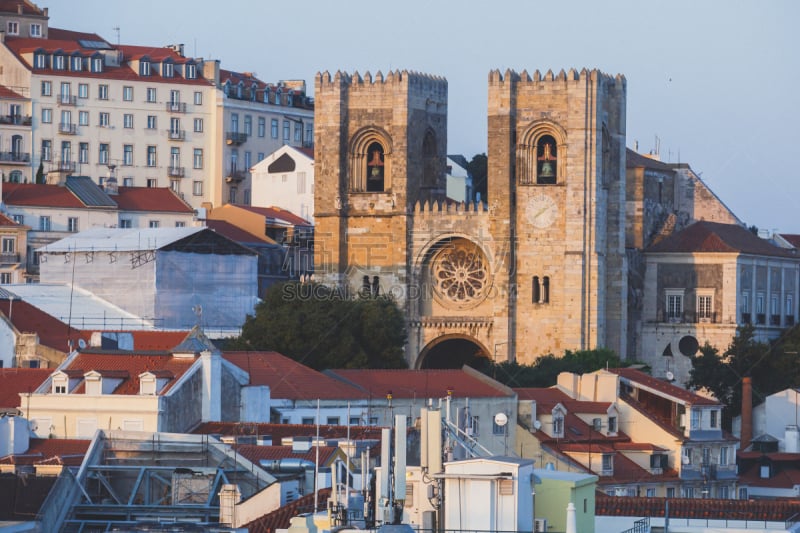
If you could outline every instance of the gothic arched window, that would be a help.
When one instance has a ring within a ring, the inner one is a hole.
[[[367,153],[367,171],[366,188],[367,192],[381,192],[385,190],[385,154],[383,146],[378,142],[373,142],[368,146]]]
[[[558,166],[557,149],[557,144],[554,138],[550,135],[544,135],[538,139],[536,146],[536,154],[537,184],[555,184],[557,181],[557,170]]]

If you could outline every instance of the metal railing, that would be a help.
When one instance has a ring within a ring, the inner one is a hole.
[[[7,163],[30,163],[30,153],[17,152],[11,151],[13,152],[0,152],[0,161]]]
[[[62,105],[75,106],[77,105],[77,96],[70,95],[64,94],[58,95],[58,103]]]
[[[180,102],[166,102],[165,106],[166,110],[170,112],[185,113],[187,108],[186,103]]]
[[[185,130],[175,130],[169,129],[171,130],[167,130],[169,139],[172,140],[181,140],[179,141],[185,140]]]
[[[240,144],[246,142],[248,137],[247,133],[234,132],[230,131],[226,133],[226,142],[229,144]]]
[[[73,135],[77,133],[77,125],[72,123],[59,123],[59,133],[69,134]]]
[[[171,177],[184,177],[185,173],[185,167],[176,167],[170,166],[168,169],[168,175]]]

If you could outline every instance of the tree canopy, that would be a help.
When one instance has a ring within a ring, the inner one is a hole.
[[[614,351],[607,349],[597,349],[593,350],[566,351],[562,358],[551,354],[540,357],[532,365],[526,365],[515,362],[504,362],[493,364],[489,359],[481,359],[475,368],[510,387],[549,387],[556,384],[558,375],[562,372],[571,372],[577,374],[589,373],[606,367],[613,368],[625,366]]]
[[[727,349],[720,358],[718,350],[707,343],[702,347],[699,355],[692,359],[692,368],[687,386],[694,389],[705,388],[727,407],[723,413],[723,426],[729,429],[732,418],[741,414],[741,386],[743,377],[748,376],[752,379],[753,404],[757,405],[764,401],[767,396],[784,389],[800,385],[800,369],[798,355],[800,344],[800,330],[797,326],[787,331],[777,340],[771,343],[760,342],[755,339],[753,325],[739,327],[736,335]]]
[[[351,298],[320,284],[292,282],[273,285],[255,310],[255,314],[246,319],[241,335],[230,343],[230,349],[247,350],[270,350],[278,352],[317,370],[332,368],[403,368],[407,366],[403,354],[403,347],[406,339],[405,322],[401,311],[389,296]]]

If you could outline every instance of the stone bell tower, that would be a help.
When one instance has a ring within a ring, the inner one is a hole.
[[[315,276],[318,281],[347,288],[352,291],[391,293],[402,308],[407,304],[410,237],[413,233],[413,207],[417,202],[445,196],[447,82],[443,78],[405,71],[394,71],[387,74],[363,75],[338,72],[333,76],[326,72],[317,75],[315,85]]]

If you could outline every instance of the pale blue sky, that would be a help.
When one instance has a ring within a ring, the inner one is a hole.
[[[159,45],[184,42],[188,55],[222,60],[223,69],[254,71],[262,80],[305,79],[312,91],[315,72],[327,70],[370,72],[406,69],[444,76],[449,82],[448,152],[467,156],[486,151],[486,109],[488,72],[493,69],[532,70],[598,68],[610,74],[624,73],[628,82],[627,135],[629,148],[638,140],[641,153],[652,149],[659,136],[662,160],[688,162],[745,223],[789,233],[800,233],[800,176],[793,161],[799,151],[800,3],[794,0],[756,1],[729,0],[611,1],[587,0],[534,1],[340,0],[276,1],[270,0],[230,0],[226,2],[202,0],[38,0],[40,6],[50,8],[51,26],[98,33],[114,43],[118,25],[122,44]]]

